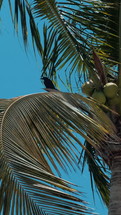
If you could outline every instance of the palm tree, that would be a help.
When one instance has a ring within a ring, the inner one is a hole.
[[[78,94],[71,93],[53,92],[23,97],[8,101],[1,101],[1,168],[1,183],[1,211],[5,214],[12,213],[20,208],[23,214],[60,214],[64,213],[71,214],[80,214],[86,212],[86,208],[78,203],[74,203],[81,201],[72,193],[76,192],[68,183],[55,176],[52,170],[52,165],[56,172],[59,172],[58,163],[65,171],[69,162],[72,165],[78,162],[78,158],[76,152],[78,149],[77,145],[81,145],[82,149],[80,158],[82,162],[82,170],[87,162],[89,168],[92,184],[95,183],[100,194],[104,202],[108,207],[109,211],[109,215],[116,215],[121,214],[121,202],[120,198],[121,190],[120,186],[121,160],[120,146],[121,104],[120,100],[121,92],[121,31],[120,27],[121,17],[121,6],[120,1],[112,1],[67,0],[63,1],[47,0],[34,0],[32,8],[27,0],[23,1],[15,1],[15,16],[12,16],[15,28],[17,29],[18,23],[18,12],[20,12],[22,30],[25,46],[27,43],[27,30],[26,13],[29,15],[30,27],[34,47],[36,46],[42,58],[43,64],[42,74],[51,78],[55,81],[60,77],[60,72],[64,71],[67,86],[74,92],[75,86]],[[47,20],[47,25],[43,25],[43,37],[41,40],[39,32],[34,19],[34,15],[39,20],[42,18]],[[88,94],[88,97],[80,95],[81,84],[85,82],[89,80],[88,86],[93,90],[90,94],[82,86],[83,92]],[[112,98],[112,92],[108,94],[106,89],[110,82],[116,90]],[[75,135],[75,133],[82,136],[85,140],[84,146]],[[111,172],[111,182],[109,179],[109,169]],[[104,96],[105,100],[100,99],[100,94]],[[61,191],[67,189],[67,193]],[[77,144],[73,144],[75,140]]]

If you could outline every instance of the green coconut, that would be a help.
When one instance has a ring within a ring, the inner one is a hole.
[[[82,86],[82,92],[87,95],[90,96],[92,95],[94,88],[94,82],[93,84],[92,80],[85,82]]]
[[[112,82],[105,84],[104,87],[104,93],[107,98],[113,98],[117,95],[118,89],[118,88],[117,84],[116,84]]]
[[[101,91],[94,91],[93,95],[92,93],[92,98],[93,98],[99,102],[99,103],[104,104],[106,103],[106,98],[103,92]]]

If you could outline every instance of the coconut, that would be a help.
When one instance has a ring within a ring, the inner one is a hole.
[[[104,93],[107,98],[114,98],[116,95],[118,91],[118,87],[117,84],[116,84],[112,82],[105,84],[104,87]]]
[[[105,104],[106,100],[106,98],[103,92],[101,91],[96,91],[92,94],[92,98],[93,98],[99,102],[99,103],[104,104]]]
[[[82,86],[82,92],[87,95],[90,96],[92,95],[94,88],[94,84],[92,80],[85,82]]]

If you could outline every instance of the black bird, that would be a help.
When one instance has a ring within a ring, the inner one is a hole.
[[[44,84],[47,89],[52,89],[57,90],[54,85],[50,79],[46,77],[43,77],[40,79],[44,80]]]

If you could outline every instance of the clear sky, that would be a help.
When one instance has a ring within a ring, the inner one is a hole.
[[[25,51],[21,37],[18,38],[15,33],[10,19],[10,14],[7,5],[8,5],[8,1],[4,1],[4,4],[0,13],[0,64],[1,68],[0,77],[0,98],[11,98],[19,96],[24,95],[40,92],[43,92],[43,87],[40,81],[41,61],[40,57],[35,58],[32,47],[28,47],[28,51],[26,55]],[[95,203],[96,204],[93,204],[93,200],[89,182],[88,177],[87,170],[85,173],[83,177],[81,177],[81,173],[78,169],[77,173],[72,172],[69,177],[63,173],[63,177],[68,180],[81,186],[81,191],[86,193],[84,195],[86,200],[91,203],[90,207],[97,209],[94,211],[102,215],[107,215],[107,210],[101,201],[100,201],[98,196],[96,194]]]

